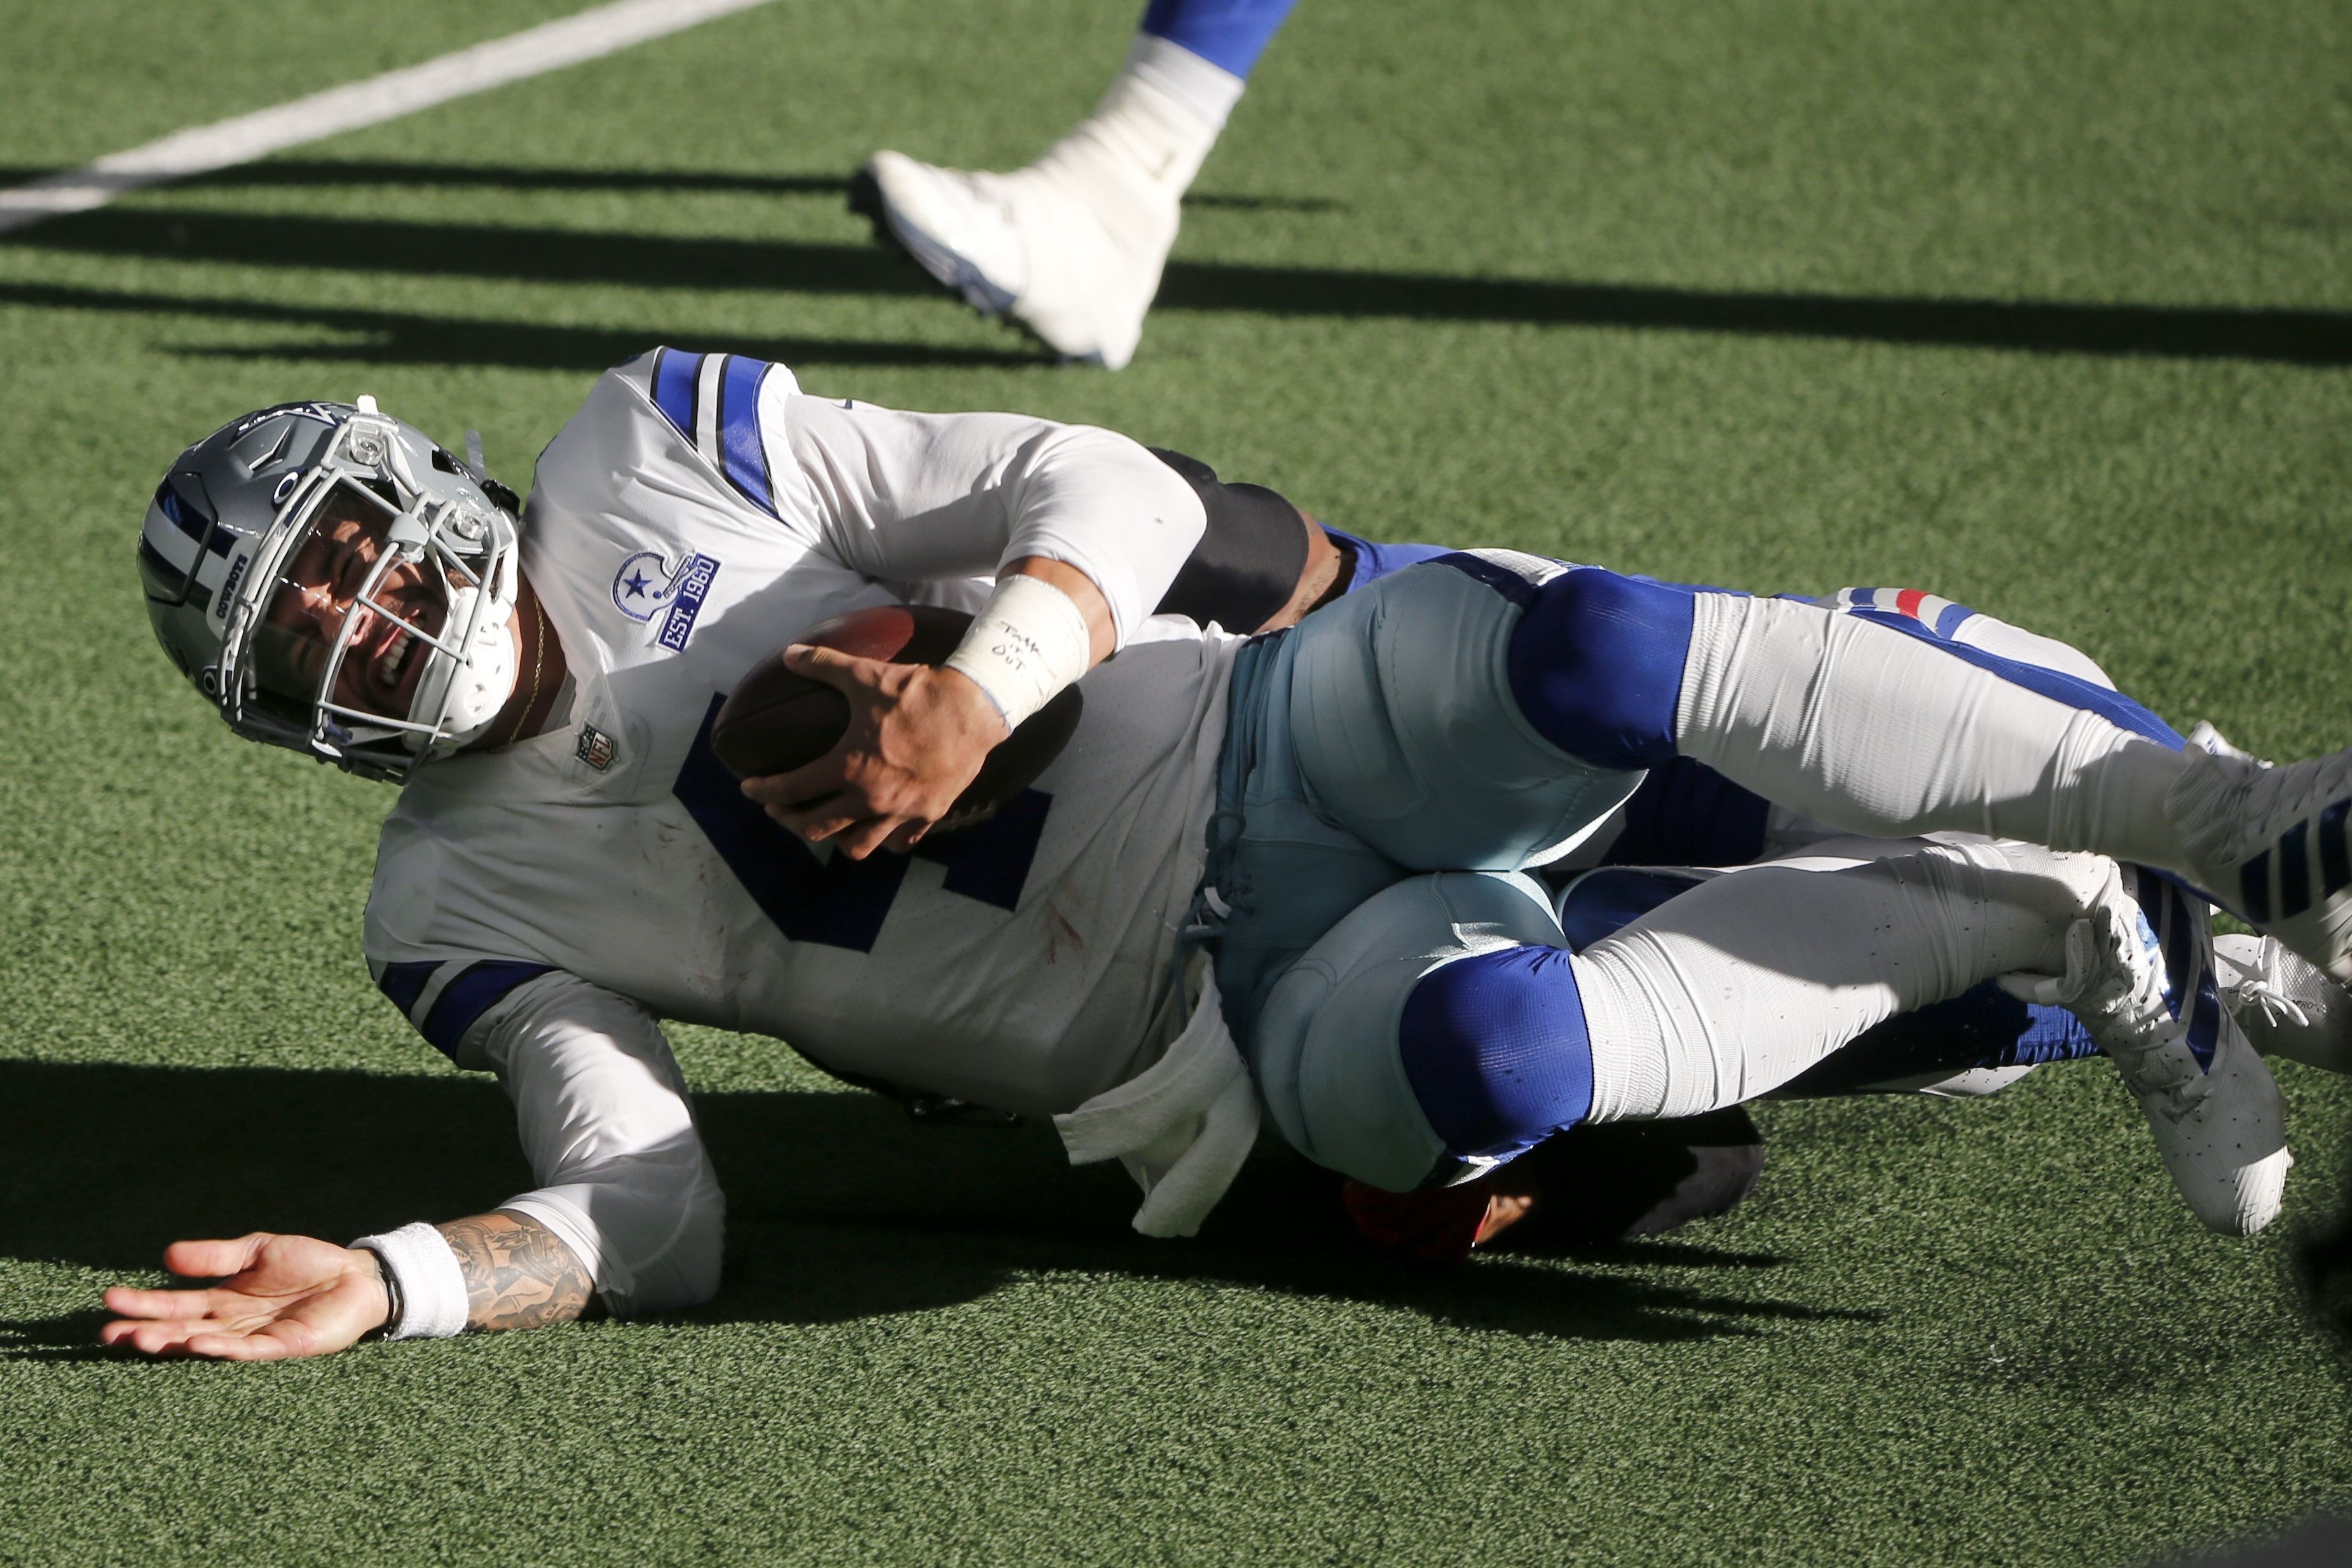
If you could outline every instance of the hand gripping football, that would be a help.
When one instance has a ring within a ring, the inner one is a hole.
[[[711,746],[719,761],[740,779],[784,773],[821,758],[842,738],[849,720],[847,699],[834,687],[786,669],[781,648],[748,671],[721,706],[712,728]],[[1076,730],[1084,704],[1076,685],[1065,689],[991,750],[980,772],[933,831],[951,831],[986,819],[1021,793],[1063,749]],[[973,617],[937,606],[886,605],[854,611],[828,621],[793,641],[871,659],[940,666],[956,648]]]

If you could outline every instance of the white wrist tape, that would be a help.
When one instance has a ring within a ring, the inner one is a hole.
[[[389,1233],[361,1238],[351,1244],[353,1249],[373,1251],[396,1283],[400,1312],[398,1320],[387,1325],[388,1339],[449,1338],[462,1333],[469,1321],[469,1300],[460,1264],[446,1240],[435,1227],[418,1221]]]
[[[1038,578],[1013,574],[1002,579],[944,666],[961,672],[980,685],[1013,728],[1086,673],[1091,659],[1091,639],[1086,618],[1069,595]]]

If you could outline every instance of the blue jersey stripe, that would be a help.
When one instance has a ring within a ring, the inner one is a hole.
[[[698,353],[690,354],[665,348],[656,350],[653,381],[655,403],[690,444],[694,441],[697,423],[698,382],[705,356]]]
[[[440,960],[386,964],[378,983],[379,989],[404,1015],[408,1015],[434,973],[442,965]]]
[[[729,355],[724,361],[719,390],[718,433],[721,467],[734,487],[763,510],[776,516],[769,467],[759,417],[759,392],[772,364],[745,356]]]
[[[485,960],[472,964],[446,985],[419,1029],[428,1042],[453,1059],[466,1032],[488,1009],[526,982],[551,971],[553,966],[516,961]]]

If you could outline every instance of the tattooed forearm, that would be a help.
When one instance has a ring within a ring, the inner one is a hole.
[[[539,1223],[518,1214],[500,1211],[437,1226],[458,1259],[468,1291],[470,1327],[477,1330],[528,1329],[579,1318],[593,1301],[593,1285],[587,1270],[565,1243]]]

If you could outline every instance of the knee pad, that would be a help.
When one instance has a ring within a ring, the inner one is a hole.
[[[1579,567],[1563,573],[1536,590],[1511,637],[1507,664],[1510,689],[1528,722],[1553,746],[1595,767],[1632,770],[1661,764],[1675,756],[1675,717],[1693,624],[1694,590]]]
[[[1592,1101],[1592,1060],[1583,1009],[1568,947],[1529,945],[1471,954],[1424,974],[1409,994],[1396,1030],[1404,1073],[1432,1129],[1454,1158],[1483,1168],[1509,1160],[1584,1117]]]
[[[1573,1097],[1553,1066],[1536,1063],[1537,1029],[1510,1033],[1489,1064],[1478,1044],[1490,1026],[1500,1030],[1508,1020],[1493,1009],[1529,1007],[1524,984],[1513,996],[1465,975],[1464,983],[1441,980],[1416,1009],[1415,998],[1427,978],[1490,956],[1522,951],[1566,955],[1543,888],[1522,874],[1465,873],[1413,877],[1367,900],[1285,971],[1273,986],[1256,1021],[1249,1061],[1269,1113],[1286,1140],[1315,1162],[1388,1190],[1404,1191],[1495,1164],[1477,1148],[1459,1146],[1438,1125],[1482,1140],[1497,1115],[1544,1114]],[[1563,1008],[1555,988],[1567,979],[1565,968],[1541,976],[1552,999],[1528,1015],[1554,1023],[1571,1010],[1588,1102],[1591,1065],[1571,981]],[[1538,1112],[1512,1085],[1541,1085]],[[1538,972],[1512,970],[1516,984]]]

